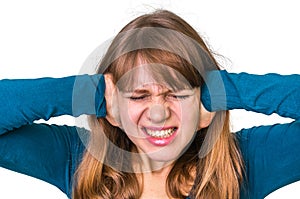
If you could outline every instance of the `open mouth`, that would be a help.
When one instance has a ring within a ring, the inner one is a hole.
[[[143,128],[144,132],[148,135],[155,138],[167,138],[174,134],[174,132],[178,129],[175,127],[171,127],[173,128],[165,128],[160,130],[156,129]]]

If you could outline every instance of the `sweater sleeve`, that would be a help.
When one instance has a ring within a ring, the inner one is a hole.
[[[257,75],[253,75],[245,73],[237,74],[232,74],[225,71],[213,71],[207,76],[206,83],[202,90],[202,101],[205,107],[211,111],[238,109],[243,109],[270,115],[268,114],[276,113],[282,116],[295,119],[295,121],[287,124],[279,124],[255,127],[248,129],[243,129],[236,134],[245,165],[245,179],[242,187],[241,198],[263,198],[277,189],[293,182],[300,180],[300,143],[300,75],[281,75],[275,74]]]
[[[71,195],[73,175],[80,161],[87,140],[88,132],[84,129],[75,127],[41,124],[35,124],[34,120],[43,119],[47,120],[52,117],[64,115],[78,116],[84,114],[95,114],[99,117],[106,116],[105,106],[104,91],[105,85],[103,75],[83,75],[60,78],[45,78],[25,80],[0,80],[0,166],[14,171],[38,178],[56,186],[70,197]]]
[[[206,83],[202,90],[201,98],[204,105],[207,110],[212,111],[224,110],[241,109],[257,112],[269,115],[269,114],[276,113],[283,117],[287,117],[299,120],[300,118],[300,75],[282,75],[276,74],[256,75],[244,73],[236,74],[223,71],[212,71],[207,76],[205,82]]]
[[[88,132],[84,129],[68,126],[64,126],[41,124],[32,124],[28,125],[25,125],[8,133],[0,135],[0,166],[7,169],[33,177],[42,180],[55,186],[58,188],[70,198],[72,189],[73,178],[75,171],[79,164],[85,149],[85,144],[84,136],[88,136]]]
[[[264,126],[260,126],[242,130],[236,133],[237,138],[245,164],[245,171],[246,177],[244,183],[244,188],[241,198],[263,198],[272,192],[286,185],[300,180],[300,120],[285,124],[279,124]]]
[[[106,115],[104,93],[105,87],[105,83],[103,75],[95,75],[91,76],[87,75],[82,75],[80,76],[73,76],[61,78],[51,78],[8,80],[0,80],[0,134],[20,127],[27,124],[32,124],[35,120],[42,119],[46,120],[56,116],[65,115],[78,116],[84,114],[96,114],[98,118]]]

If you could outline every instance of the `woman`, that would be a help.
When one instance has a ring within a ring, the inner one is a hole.
[[[100,75],[69,77],[58,79],[45,78],[33,80],[2,80],[0,86],[2,104],[7,103],[1,110],[0,130],[2,134],[0,141],[0,165],[7,168],[39,178],[55,185],[72,198],[253,198],[261,198],[276,189],[300,178],[300,162],[295,154],[300,151],[298,134],[300,127],[298,119],[300,75],[283,76],[272,74],[261,76],[245,74],[230,74],[225,71],[217,71],[219,68],[213,56],[195,30],[179,17],[167,11],[158,11],[137,18],[125,26],[113,41],[96,71]],[[241,131],[235,134],[230,134],[228,110],[238,108],[269,114],[275,112],[283,116],[294,118],[295,122],[288,124],[258,127]],[[76,116],[84,114],[95,115],[90,117],[91,133],[76,127],[36,124],[32,124],[35,119],[48,119],[54,116],[66,114]]]

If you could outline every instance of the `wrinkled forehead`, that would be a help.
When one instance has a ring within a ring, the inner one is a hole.
[[[147,64],[146,62],[135,67],[128,71],[120,78],[116,84],[119,90],[126,92],[131,92],[137,89],[150,86],[156,86],[173,91],[176,91],[188,89],[192,89],[192,88],[187,79],[181,74],[177,71],[171,67],[162,64],[156,63]]]

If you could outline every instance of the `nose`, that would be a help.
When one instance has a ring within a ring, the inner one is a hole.
[[[169,118],[170,114],[170,110],[169,109],[166,105],[158,103],[151,105],[149,109],[149,114],[148,116],[151,122],[154,123],[161,123],[165,122],[166,119]]]

